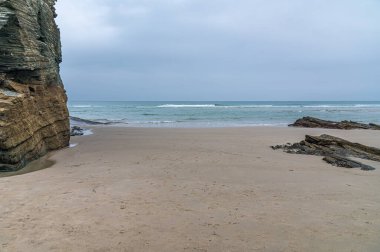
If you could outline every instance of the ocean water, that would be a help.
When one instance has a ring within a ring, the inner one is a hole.
[[[228,127],[251,126],[285,126],[299,118],[305,116],[311,116],[329,120],[350,120],[367,123],[371,122],[380,124],[380,102],[300,102],[296,101],[290,102],[227,102],[223,101],[191,102],[175,102],[171,101],[149,102],[121,102],[93,101],[89,102],[83,101],[70,101],[68,105],[71,116],[98,122],[110,123],[112,125],[136,127]]]

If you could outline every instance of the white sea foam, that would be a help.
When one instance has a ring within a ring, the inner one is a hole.
[[[302,106],[296,105],[232,105],[230,106],[219,106],[217,107],[224,108],[298,108]]]
[[[232,105],[228,106],[220,105],[216,107],[221,108],[270,108],[275,107],[277,106],[269,105]]]
[[[90,105],[73,105],[68,107],[79,108],[89,108],[93,106]]]
[[[77,108],[100,108],[104,106],[90,105],[73,105],[68,107]]]
[[[86,136],[92,135],[93,133],[94,132],[90,129],[84,129],[83,131],[83,135]]]
[[[191,104],[193,105],[187,104],[167,104],[163,105],[155,106],[158,108],[342,108],[363,107],[380,107],[380,104],[366,104],[346,105],[342,104],[330,105],[322,105],[324,104],[318,105],[228,105],[206,104]]]
[[[380,107],[380,104],[346,104],[348,105],[342,104],[338,104],[334,105],[306,105],[301,107],[310,108],[365,108]]]
[[[178,126],[178,122],[176,121],[168,121],[164,120],[160,121],[155,121],[151,120],[153,121],[129,121],[125,123],[121,124],[112,124],[113,126],[118,127],[148,127],[146,128],[155,127],[174,127]]]
[[[376,107],[380,107],[380,104],[357,104],[353,106],[356,107],[360,107],[358,108],[364,107],[365,108]]]
[[[340,104],[332,105],[323,104],[319,105],[306,105],[301,107],[310,108],[347,108],[354,107],[353,105],[349,105],[348,103],[348,105]]]
[[[136,122],[139,124],[167,124],[176,123],[176,121],[173,121],[166,120],[162,121],[148,121]]]
[[[167,104],[163,105],[156,106],[158,107],[156,108],[291,108],[302,107],[299,105],[282,105],[284,106],[278,105],[226,105],[208,104]]]
[[[194,108],[211,107],[216,107],[216,105],[214,104],[196,104],[192,105],[188,104],[167,104],[163,105],[156,106],[159,108]]]

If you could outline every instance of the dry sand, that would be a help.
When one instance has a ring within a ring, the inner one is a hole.
[[[271,128],[174,129],[114,128],[95,128],[95,135],[73,138],[72,143],[78,143],[77,147],[59,151],[38,162],[52,166],[46,169],[17,176],[0,178],[0,251],[191,251],[380,251],[380,167],[372,172],[333,167],[323,162],[320,157],[293,155],[269,149],[270,145],[299,141],[307,134],[327,133],[380,148],[380,131],[344,131],[313,129]]]

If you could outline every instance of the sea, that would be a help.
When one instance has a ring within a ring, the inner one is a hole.
[[[343,102],[339,101],[226,101],[145,101],[69,101],[68,106],[72,120],[72,124],[80,124],[79,118],[109,125],[128,127],[202,127],[239,127],[262,126],[286,126],[299,118],[306,116],[310,116],[333,121],[349,120],[366,123],[373,123],[380,124],[380,102],[348,101]]]

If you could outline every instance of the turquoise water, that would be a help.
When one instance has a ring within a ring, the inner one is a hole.
[[[99,101],[95,102],[77,101],[72,101],[68,103],[71,116],[102,122],[108,122],[115,125],[137,127],[224,127],[247,126],[284,126],[303,116],[311,116],[331,120],[350,120],[368,123],[380,123],[380,102],[268,102],[220,102],[216,101],[198,102],[175,102],[171,101],[159,102],[113,102]]]

